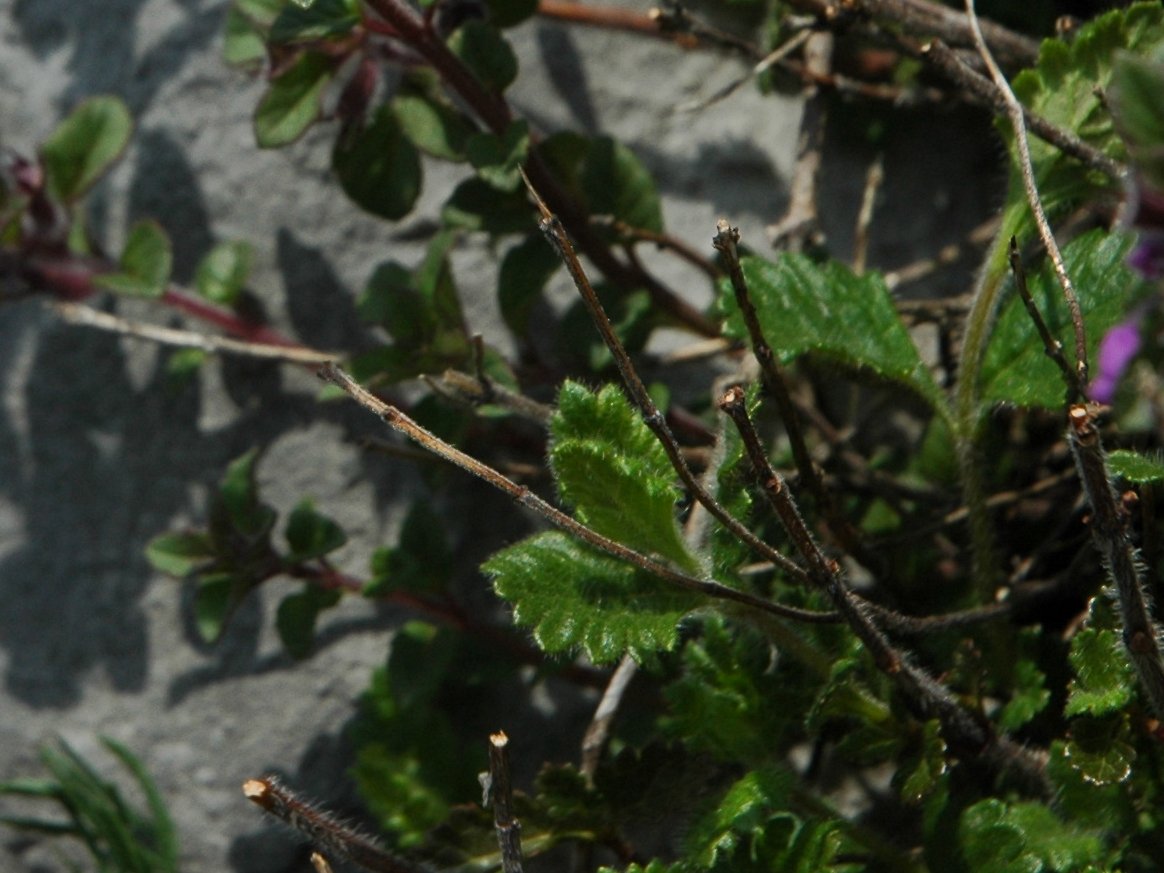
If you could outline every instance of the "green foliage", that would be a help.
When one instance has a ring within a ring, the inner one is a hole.
[[[497,28],[479,21],[470,20],[456,30],[449,39],[449,48],[487,90],[501,93],[515,80],[518,70],[517,58],[508,43]]]
[[[253,257],[253,249],[248,243],[240,241],[227,241],[217,245],[201,259],[195,273],[195,286],[199,293],[214,303],[230,307],[236,303],[245,286],[250,273]]]
[[[475,131],[467,118],[456,110],[443,98],[429,89],[419,93],[405,92],[397,95],[391,102],[392,109],[404,133],[419,150],[435,157],[453,161],[465,160],[466,144]]]
[[[60,808],[63,818],[49,819],[11,815],[0,816],[0,822],[28,832],[71,837],[83,843],[99,873],[177,873],[179,853],[175,829],[162,797],[145,767],[125,746],[109,738],[102,738],[102,743],[127,772],[145,801],[145,810],[129,804],[116,784],[106,779],[87,761],[62,740],[56,748],[49,746],[41,749],[40,758],[52,779],[17,779],[0,782],[0,795],[52,801]]]
[[[1070,660],[1076,676],[1070,687],[1070,694],[1065,711],[1067,717],[1082,714],[1101,715],[1123,708],[1131,698],[1133,677],[1131,670],[1123,651],[1118,632],[1113,630],[1089,628],[1078,633],[1072,641]]]
[[[1108,466],[1113,476],[1137,484],[1146,484],[1164,481],[1164,465],[1159,458],[1151,457],[1129,450],[1118,449],[1109,453],[1107,457]]]
[[[359,8],[356,0],[313,0],[309,3],[288,2],[282,9],[272,23],[268,32],[269,42],[277,44],[307,43],[345,35],[359,23]]]
[[[411,211],[420,193],[422,170],[418,151],[408,137],[391,107],[385,106],[379,109],[366,127],[353,127],[338,138],[332,157],[332,165],[343,190],[354,203],[374,215],[389,219],[400,219]]]
[[[595,663],[610,663],[628,652],[637,658],[676,647],[679,620],[699,604],[702,598],[690,592],[677,590],[652,576],[580,544],[560,533],[543,533],[496,553],[481,566],[492,578],[496,594],[514,604],[514,621],[532,628],[535,640],[541,648],[552,655],[581,649]]]
[[[364,589],[365,596],[374,597],[398,590],[414,592],[443,591],[449,582],[452,574],[452,554],[440,518],[426,501],[414,503],[402,527],[396,547],[378,549],[372,559],[372,578]]]
[[[155,298],[162,296],[169,282],[172,266],[172,246],[168,236],[156,221],[144,220],[135,224],[128,235],[120,260],[120,271],[97,276],[95,283],[117,293],[128,295]]]
[[[80,199],[121,155],[127,146],[132,132],[133,125],[129,110],[119,98],[103,96],[88,99],[80,104],[59,124],[42,145],[40,152],[45,169],[47,189],[54,198],[67,203]]]
[[[687,571],[698,572],[698,563],[684,543],[675,518],[675,506],[681,496],[674,482],[674,472],[664,450],[616,386],[608,386],[596,394],[576,383],[566,382],[559,392],[557,411],[551,424],[552,440],[549,457],[562,501],[575,507],[577,517],[592,528],[643,553],[662,555]]]
[[[316,585],[307,584],[300,592],[286,596],[277,608],[276,627],[285,649],[292,657],[302,659],[311,654],[313,648],[315,624],[320,613],[324,610],[336,605],[342,596],[339,590],[325,590]]]
[[[975,873],[1010,873],[1083,870],[1090,864],[1104,864],[1103,843],[1098,836],[1083,829],[1073,828],[1060,822],[1048,807],[1034,803],[1018,803],[1008,804],[996,799],[988,799],[972,806],[963,813],[959,829],[959,837],[969,869]]]
[[[981,396],[983,404],[1011,403],[1022,407],[1061,408],[1065,389],[1061,371],[1045,353],[1039,335],[1017,292],[1012,292],[1002,309],[986,351],[981,370]],[[1128,235],[1095,230],[1079,236],[1063,247],[1064,260],[1076,290],[1087,330],[1089,358],[1094,361],[1098,344],[1106,331],[1122,320],[1130,307],[1150,289],[1124,264],[1133,241]],[[1074,335],[1069,314],[1051,264],[1045,261],[1039,270],[1027,278],[1031,295],[1053,335],[1060,340],[1069,358],[1074,347]]]
[[[272,81],[257,107],[254,118],[256,141],[260,148],[278,148],[295,142],[318,118],[321,110],[320,101],[324,90],[331,80],[334,70],[333,61],[322,53],[309,51],[303,53],[280,75]]]
[[[883,280],[877,274],[856,275],[835,260],[821,265],[803,255],[785,254],[774,262],[755,257],[742,258],[742,267],[762,330],[776,357],[786,364],[809,352],[822,359],[902,385],[929,402],[941,414],[947,404],[897,314]],[[719,303],[725,318],[725,335],[745,342],[749,337],[729,283],[721,283]]]
[[[290,548],[289,559],[293,561],[306,561],[316,558],[320,558],[344,545],[347,539],[346,535],[335,521],[317,512],[309,500],[304,500],[289,514],[285,535]]]
[[[521,184],[520,171],[527,158],[530,144],[528,126],[525,121],[514,121],[501,137],[480,133],[470,136],[465,145],[465,150],[468,160],[485,182],[503,191],[516,191]]]
[[[1164,69],[1158,61],[1151,61],[1125,52],[1117,53],[1112,75],[1112,92],[1113,110],[1117,124],[1137,170],[1148,184],[1158,190],[1164,189],[1164,162],[1161,158],[1160,146],[1164,141],[1164,107],[1159,95],[1164,92]]]

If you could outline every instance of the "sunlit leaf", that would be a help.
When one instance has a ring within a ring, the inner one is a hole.
[[[1071,643],[1070,660],[1077,677],[1070,684],[1069,696],[1064,712],[1068,716],[1084,714],[1101,715],[1123,708],[1131,699],[1133,687],[1132,671],[1118,633],[1113,630],[1088,628],[1075,635]]]
[[[447,103],[435,96],[404,93],[392,98],[391,107],[405,134],[418,149],[435,157],[456,161],[465,160],[465,145],[474,132],[474,127],[466,117]]]
[[[1164,462],[1158,457],[1150,457],[1132,450],[1118,449],[1107,454],[1107,461],[1109,469],[1113,476],[1137,484],[1156,483],[1164,480]]]
[[[314,0],[305,6],[294,2],[286,4],[272,24],[268,34],[269,42],[276,44],[285,44],[303,42],[313,42],[342,36],[350,32],[359,22],[360,14],[356,0]]]
[[[92,186],[121,155],[129,142],[133,125],[129,110],[119,97],[99,96],[83,101],[59,124],[44,142],[40,152],[45,168],[47,189],[54,198],[66,202],[77,200]]]
[[[249,277],[254,250],[248,243],[241,241],[226,241],[218,244],[201,259],[195,273],[195,286],[200,294],[213,302],[230,307],[237,301]]]
[[[163,295],[170,279],[173,259],[172,245],[168,236],[158,223],[152,220],[143,220],[135,224],[128,235],[119,263],[119,271],[97,276],[94,283],[120,294],[155,298]]]
[[[184,577],[214,557],[213,543],[209,535],[203,532],[164,533],[153,538],[147,545],[145,555],[153,567],[161,572],[178,577]]]
[[[334,62],[322,53],[306,51],[288,69],[272,81],[257,107],[254,117],[256,141],[260,148],[278,148],[294,142],[318,119],[321,109],[321,97],[334,72]]]

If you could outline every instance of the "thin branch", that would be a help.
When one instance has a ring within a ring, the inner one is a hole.
[[[169,328],[131,320],[96,310],[83,304],[64,302],[51,303],[51,308],[67,322],[175,347],[195,349],[209,353],[226,353],[298,364],[317,365],[339,359],[339,355],[315,350],[300,346],[273,345],[204,334],[193,331]]]
[[[739,230],[722,219],[717,222],[717,232],[712,244],[723,256],[738,307],[743,317],[755,355],[760,365],[762,383],[765,390],[773,399],[787,435],[797,470],[823,512],[830,529],[847,551],[861,559],[863,564],[872,560],[862,547],[859,534],[839,511],[824,485],[820,471],[810,455],[795,407],[790,396],[782,368],[765,337],[742,270],[737,247],[740,237]]]
[[[660,442],[678,476],[696,501],[705,507],[713,517],[742,542],[793,577],[803,581],[805,576],[804,570],[760,539],[721,505],[690,469],[670,428],[645,387],[590,282],[561,223],[549,209],[528,177],[526,184],[541,213],[543,233],[562,259],[605,344],[611,353],[632,401],[639,410],[644,422]]]
[[[548,423],[553,412],[553,408],[489,380],[452,369],[447,369],[440,377],[426,376],[421,377],[435,392],[448,399],[466,406],[473,407],[489,404],[501,406],[521,417],[544,426]]]
[[[339,387],[363,407],[379,417],[390,427],[430,451],[507,494],[518,503],[534,512],[553,526],[593,547],[655,576],[676,588],[695,592],[711,598],[739,603],[781,617],[809,622],[830,623],[839,620],[836,615],[784,606],[714,581],[703,580],[687,575],[604,536],[578,521],[480,461],[450,445],[423,428],[397,408],[382,401],[363,388],[335,364],[327,363],[319,371],[320,378]]]
[[[679,104],[674,110],[678,113],[701,111],[725,99],[751,80],[758,77],[775,65],[782,61],[806,43],[812,35],[812,30],[805,29],[795,34],[752,66],[745,74],[734,79],[706,97]]]
[[[865,272],[869,243],[869,237],[875,206],[876,197],[884,179],[884,168],[883,153],[879,153],[867,169],[861,204],[859,210],[855,229],[852,265],[853,271],[859,275]]]
[[[332,855],[349,861],[373,873],[431,873],[431,869],[425,865],[389,852],[383,848],[373,839],[327,811],[287,789],[276,777],[269,775],[261,778],[248,780],[242,787],[245,796],[265,811],[298,831],[315,845]]]
[[[1031,295],[1016,238],[1012,235],[1009,245],[1009,260],[1016,287],[1027,311],[1043,343],[1045,354],[1052,359],[1062,372],[1068,389],[1068,401],[1083,394],[1083,386],[1078,381],[1078,376],[1064,357],[1062,343],[1052,335]]]
[[[1022,780],[1025,790],[1040,796],[1050,795],[1043,758],[997,734],[987,720],[963,707],[946,688],[922,670],[911,664],[905,653],[895,648],[878,626],[867,602],[859,598],[844,585],[838,564],[824,555],[804,523],[782,477],[771,466],[748,414],[743,390],[738,387],[728,390],[718,404],[739,430],[748,457],[759,479],[764,494],[807,564],[812,581],[826,595],[867,650],[878,668],[891,678],[919,717],[939,719],[946,742],[963,758],[982,757],[995,772],[1013,771]]]
[[[489,772],[485,789],[485,804],[493,806],[495,831],[501,855],[503,873],[522,873],[523,868],[522,849],[520,835],[521,827],[513,812],[513,799],[507,748],[509,739],[504,732],[498,732],[489,736]]]
[[[1075,337],[1075,359],[1076,385],[1086,385],[1088,381],[1088,365],[1085,330],[1079,302],[1039,197],[1031,157],[1022,107],[1001,70],[994,59],[984,37],[974,6],[974,0],[965,0],[966,13],[978,51],[989,70],[996,86],[1006,101],[1010,120],[1014,131],[1019,158],[1019,163],[1029,204],[1035,219],[1042,242],[1052,262],[1070,313]]]
[[[1123,641],[1150,704],[1157,718],[1164,719],[1164,655],[1160,649],[1161,631],[1151,618],[1144,589],[1143,567],[1129,533],[1127,512],[1118,503],[1095,419],[1086,406],[1078,404],[1070,407],[1068,435],[1084,491],[1092,508],[1091,531],[1108,576],[1115,586],[1123,625]]]
[[[624,655],[618,666],[612,675],[582,740],[580,771],[588,783],[592,784],[594,776],[610,733],[616,715],[626,690],[637,671],[637,662],[629,655]]]
[[[1008,99],[989,79],[970,67],[948,46],[940,41],[932,41],[921,48],[919,55],[976,101],[1001,113],[1008,113],[1010,108]],[[1070,156],[1116,180],[1120,180],[1126,175],[1126,167],[1084,141],[1071,131],[1057,126],[1024,106],[1022,110],[1025,122],[1030,131],[1043,140]]]
[[[608,227],[621,239],[633,242],[644,242],[654,244],[658,250],[670,250],[678,257],[702,272],[713,282],[721,278],[721,271],[708,259],[682,239],[674,235],[632,226],[620,220],[604,216],[594,216],[593,224]]]
[[[796,162],[789,192],[789,204],[783,218],[767,229],[771,246],[796,251],[817,248],[824,243],[824,235],[820,227],[817,202],[819,174],[822,162],[823,137],[827,118],[827,104],[817,88],[813,85],[806,94],[799,132]],[[804,65],[806,70],[814,74],[827,75],[832,73],[832,56],[835,38],[831,32],[815,32],[807,42],[804,51]]]

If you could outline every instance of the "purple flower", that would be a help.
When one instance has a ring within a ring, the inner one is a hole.
[[[1110,329],[1101,341],[1098,354],[1098,373],[1088,389],[1092,400],[1109,405],[1113,400],[1119,383],[1126,369],[1142,345],[1141,326],[1145,313],[1145,308],[1141,306],[1136,308],[1127,319]]]

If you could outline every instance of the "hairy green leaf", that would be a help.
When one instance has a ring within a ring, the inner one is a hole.
[[[68,203],[81,198],[121,155],[128,144],[134,126],[129,111],[120,98],[109,96],[98,96],[83,101],[57,126],[42,145],[40,153],[45,169],[47,190],[55,199]]]
[[[1098,16],[1073,33],[1070,40],[1044,39],[1036,66],[1017,75],[1012,83],[1016,96],[1035,113],[1069,131],[1116,160],[1126,160],[1126,150],[1115,129],[1103,95],[1111,87],[1114,62],[1121,48],[1146,56],[1164,43],[1164,11],[1157,2],[1142,2]],[[1031,136],[1030,149],[1041,201],[1052,222],[1080,202],[1117,191],[1120,183],[1099,172],[1082,168],[1079,162],[1037,138]],[[1012,168],[1010,189],[1004,221],[1006,235],[1016,234],[1023,242],[1034,237],[1034,228],[1017,168]]]
[[[1064,756],[1069,765],[1081,775],[1086,782],[1098,786],[1114,785],[1126,781],[1132,773],[1132,766],[1136,758],[1136,752],[1130,741],[1130,732],[1126,715],[1117,713],[1099,717],[1081,717],[1071,721],[1069,734],[1070,738],[1064,748]]]
[[[200,294],[215,303],[230,307],[236,303],[249,277],[254,250],[248,243],[241,241],[227,241],[218,244],[201,259],[195,273],[195,286]]]
[[[963,814],[959,828],[959,836],[969,869],[975,873],[1014,873],[1081,869],[1088,863],[1101,863],[1103,858],[1103,843],[1098,835],[1061,823],[1047,806],[1036,803],[1007,803],[991,798],[969,807]]]
[[[213,542],[207,533],[197,532],[167,533],[155,537],[147,544],[145,553],[148,560],[153,567],[161,572],[178,577],[183,577],[214,558]]]
[[[1050,746],[1047,773],[1055,791],[1056,806],[1063,814],[1082,827],[1104,829],[1113,834],[1132,834],[1136,829],[1137,812],[1133,794],[1120,787],[1130,773],[1130,759],[1124,773],[1118,779],[1108,780],[1103,772],[1097,772],[1091,768],[1088,761],[1080,761],[1077,750],[1069,749],[1070,744],[1057,739]]]
[[[999,403],[1012,403],[1021,407],[1062,408],[1066,391],[1061,371],[1045,353],[1035,326],[1018,294],[1012,289],[990,338],[981,366],[981,399],[986,408]],[[1134,240],[1130,235],[1096,230],[1077,237],[1063,248],[1064,262],[1075,287],[1086,326],[1089,359],[1094,360],[1099,341],[1108,330],[1124,318],[1132,304],[1149,292],[1148,284],[1137,277],[1124,263]],[[1062,343],[1067,360],[1073,360],[1074,333],[1061,288],[1048,261],[1027,280],[1031,296],[1053,335]]]
[[[291,512],[288,518],[285,535],[291,551],[288,557],[292,561],[305,561],[321,557],[343,546],[347,540],[346,535],[341,527],[332,519],[316,511],[310,500],[304,500]]]
[[[341,591],[334,589],[326,590],[309,583],[299,592],[286,596],[279,605],[276,618],[276,627],[284,647],[293,658],[302,659],[310,655],[314,646],[314,631],[317,618],[322,611],[336,605],[341,597]]]
[[[1113,630],[1087,628],[1073,637],[1069,658],[1076,675],[1070,686],[1069,697],[1064,712],[1068,716],[1084,714],[1100,715],[1120,709],[1130,701],[1133,688],[1133,674],[1118,633]]]
[[[1031,659],[1023,658],[1016,663],[1013,695],[999,715],[998,723],[1005,731],[1014,731],[1031,721],[1039,713],[1044,710],[1050,701],[1051,695],[1045,684],[1046,677]]]
[[[793,834],[801,822],[789,811],[790,799],[795,779],[785,767],[772,766],[750,772],[735,782],[720,799],[716,808],[694,826],[688,840],[693,859],[700,869],[713,869],[719,864],[738,856],[741,860],[761,854],[774,855]],[[778,835],[771,832],[773,819],[780,820],[779,830],[784,832]]]
[[[947,403],[894,309],[887,287],[880,276],[871,272],[859,277],[839,262],[831,261],[821,265],[802,255],[786,254],[774,262],[755,257],[742,258],[742,266],[762,332],[779,360],[786,364],[807,353],[901,384],[925,399],[939,412],[945,414]],[[749,336],[729,282],[721,285],[720,304],[726,319],[725,335],[748,342]]]
[[[411,211],[420,193],[422,174],[420,156],[412,142],[405,134],[391,107],[383,105],[365,128],[354,127],[338,137],[332,157],[332,165],[344,191],[353,202],[374,215],[395,220],[403,217]]]
[[[284,44],[314,42],[347,35],[360,21],[359,5],[355,0],[314,0],[305,6],[295,2],[286,4],[270,27],[268,38],[272,44]]]
[[[1137,484],[1156,483],[1164,480],[1164,462],[1158,457],[1150,457],[1131,450],[1117,449],[1107,454],[1108,467],[1113,476]]]
[[[675,473],[661,445],[616,386],[609,385],[596,394],[569,380],[559,391],[557,410],[551,422],[552,441],[549,456],[562,500],[574,506],[578,518],[602,534],[646,554],[659,554],[690,572],[698,572],[698,561],[686,548],[678,527],[675,506],[681,495],[674,481]]]
[[[135,223],[128,236],[120,259],[118,272],[96,276],[95,283],[117,293],[136,296],[157,298],[164,294],[171,275],[172,263],[172,247],[169,237],[157,222],[152,220],[143,220]]]
[[[474,127],[467,118],[438,95],[404,93],[396,96],[391,103],[392,109],[404,133],[418,149],[435,157],[455,161],[464,161],[467,142],[474,133]]]
[[[257,144],[261,148],[278,148],[294,142],[318,119],[321,109],[320,101],[324,90],[334,74],[334,62],[323,53],[306,51],[286,70],[273,80],[257,106],[253,121]]]
[[[654,577],[578,543],[558,532],[538,534],[493,555],[482,567],[492,577],[496,593],[513,604],[516,622],[533,628],[534,637],[546,653],[558,653],[582,648],[594,663],[611,663],[627,652],[640,659],[651,653],[673,649],[678,641],[678,624],[682,617],[703,601],[697,594],[676,590]]]
[[[497,28],[477,20],[471,20],[466,22],[451,35],[448,42],[450,50],[463,62],[486,89],[500,93],[512,83],[517,76],[518,64],[512,48]]]

